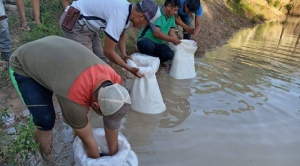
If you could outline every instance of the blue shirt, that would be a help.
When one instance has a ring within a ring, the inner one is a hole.
[[[180,0],[181,4],[181,6],[178,11],[178,14],[181,15],[189,15],[183,11],[184,5],[185,0]],[[202,16],[203,11],[202,6],[201,4],[199,8],[195,13],[195,16]]]

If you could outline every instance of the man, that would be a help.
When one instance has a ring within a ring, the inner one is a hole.
[[[201,26],[201,21],[200,17],[202,16],[202,11],[203,13],[202,6],[200,0],[180,0],[182,5],[181,6],[179,9],[178,14],[176,18],[176,24],[177,24],[182,27],[183,27],[183,39],[188,39],[188,40],[192,39],[192,40],[196,41],[197,37],[200,32]],[[194,19],[192,14],[195,14],[195,27],[193,30],[192,26],[192,23],[193,19]]]
[[[175,32],[175,14],[180,6],[180,1],[178,0],[166,0],[164,4],[165,5],[160,8],[160,10],[162,14],[155,22],[156,30],[153,30],[153,28],[149,26],[147,26],[140,31],[138,35],[138,39],[137,43],[138,49],[141,53],[156,57],[159,57],[160,61],[161,67],[166,67],[166,66],[165,62],[172,59],[174,57],[174,53],[166,43],[167,42],[171,42],[177,45],[177,44],[181,43],[177,36]]]
[[[1,60],[3,60],[8,61],[10,57],[11,53],[11,48],[10,35],[9,30],[8,21],[7,17],[5,13],[5,9],[4,7],[3,0],[0,0],[1,1],[0,4],[0,42]]]
[[[75,133],[82,140],[84,148],[88,156],[92,158],[96,158],[100,157],[98,147],[92,132],[92,127],[88,119],[87,113],[90,107],[98,114],[103,116],[104,128],[109,150],[109,155],[113,155],[117,153],[118,149],[118,129],[120,126],[121,120],[126,114],[130,108],[130,97],[128,92],[121,84],[121,78],[114,70],[85,47],[77,42],[64,38],[56,36],[50,36],[34,41],[30,42],[20,47],[15,51],[10,59],[10,64],[14,72],[14,76],[16,80],[23,99],[33,118],[33,122],[37,126],[35,136],[35,138],[40,145],[41,155],[47,157],[51,162],[52,154],[52,144],[53,128],[55,121],[55,111],[53,106],[52,97],[55,94],[60,106],[65,121],[73,128]]]
[[[64,14],[62,15],[61,22],[62,27],[67,21],[66,19],[73,17],[66,17],[67,13],[71,13],[74,9],[79,11],[80,15],[79,19],[75,24],[73,30],[66,30],[66,28],[62,28],[65,37],[76,41],[82,44],[94,52],[99,57],[106,62],[108,62],[107,57],[112,61],[139,77],[142,77],[137,68],[130,67],[125,62],[129,57],[126,52],[126,46],[125,31],[129,26],[131,21],[133,23],[133,27],[140,28],[153,23],[160,15],[157,5],[151,0],[144,0],[141,2],[134,5],[130,4],[128,1],[122,0],[111,0],[107,1],[91,0],[80,0],[78,1],[73,1],[71,6],[67,7]],[[105,34],[103,51],[97,31],[104,30]],[[121,54],[121,57],[114,51],[118,43]]]

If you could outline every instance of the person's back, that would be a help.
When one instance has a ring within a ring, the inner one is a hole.
[[[67,97],[70,92],[71,87],[82,72],[90,73],[90,77],[85,77],[85,81],[80,84],[81,88],[73,89],[74,90],[81,90],[87,88],[91,89],[96,86],[98,80],[92,77],[96,74],[100,78],[111,76],[108,71],[112,71],[113,69],[85,47],[79,43],[68,39],[56,36],[50,36],[28,43],[16,49],[11,58],[10,64],[14,71],[24,76],[31,77],[48,89],[61,96]]]
[[[119,41],[119,34],[121,34],[124,28],[128,28],[129,27],[129,23],[127,18],[128,16],[129,6],[130,2],[123,0],[113,0],[105,1],[93,0],[89,0],[88,3],[82,0],[80,1],[73,1],[71,5],[72,6],[80,10],[81,16],[79,19],[79,23],[82,25],[87,25],[88,28],[94,31],[105,30],[114,40]],[[113,31],[114,30],[120,30],[120,32],[115,33],[117,32],[112,33]],[[115,25],[120,25],[116,28]],[[122,28],[120,29],[119,27],[123,27],[123,29]],[[127,15],[124,14],[127,13]],[[102,27],[103,29],[100,28]]]

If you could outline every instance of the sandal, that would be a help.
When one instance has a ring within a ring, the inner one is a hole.
[[[30,31],[30,27],[26,24],[27,25],[23,26],[21,24],[20,29],[23,31]]]

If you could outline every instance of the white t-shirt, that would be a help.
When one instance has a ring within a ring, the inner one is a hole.
[[[131,10],[131,4],[126,0],[78,0],[73,2],[71,5],[72,6],[80,11],[81,16],[78,22],[82,25],[86,25],[90,30],[95,31],[104,30],[107,36],[108,36],[117,43],[123,30],[128,28],[130,24],[129,17]]]

